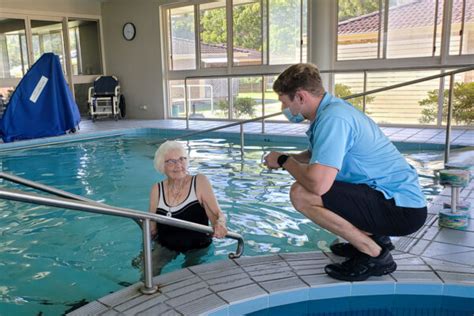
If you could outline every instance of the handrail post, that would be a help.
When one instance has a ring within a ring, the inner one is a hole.
[[[141,287],[140,290],[143,294],[152,294],[158,292],[158,287],[155,285],[153,285],[152,274],[152,267],[151,244],[151,240],[150,219],[143,219],[143,253],[144,258],[143,262],[144,266],[143,265],[144,273],[144,286]]]
[[[241,156],[243,160],[244,157],[244,136],[243,123],[240,123],[240,138],[241,152]]]
[[[446,134],[445,147],[444,160],[445,164],[449,162],[450,150],[450,137],[451,131],[452,109],[452,102],[454,86],[454,74],[450,74],[450,82],[448,100],[448,110],[447,117]]]
[[[185,96],[184,101],[186,120],[186,129],[189,129],[189,117],[188,100],[188,91],[187,82],[187,78],[185,78],[184,83]]]

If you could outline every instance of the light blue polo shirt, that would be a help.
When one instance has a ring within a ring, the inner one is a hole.
[[[374,121],[347,102],[326,92],[317,111],[316,117],[306,133],[309,138],[309,150],[311,154],[310,164],[316,163],[336,168],[339,170],[335,180],[358,184],[366,184],[375,189],[382,192],[387,199],[394,198],[396,205],[402,207],[420,208],[426,206],[425,198],[420,187],[416,171],[404,158],[397,149],[383,133]]]

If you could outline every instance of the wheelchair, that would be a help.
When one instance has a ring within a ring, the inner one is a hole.
[[[88,102],[90,118],[93,122],[100,116],[112,116],[116,121],[121,118],[125,117],[125,99],[120,90],[120,85],[116,76],[100,76],[95,79],[93,86],[88,89]]]

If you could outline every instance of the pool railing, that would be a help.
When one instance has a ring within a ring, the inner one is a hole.
[[[0,188],[0,198],[3,199],[35,204],[88,212],[128,218],[133,219],[141,225],[143,240],[143,254],[144,284],[140,290],[143,294],[152,294],[158,292],[158,286],[153,284],[152,276],[153,266],[151,252],[151,221],[166,225],[194,231],[207,234],[213,234],[213,229],[208,226],[182,220],[166,216],[124,208],[115,207],[101,203],[67,192],[2,172],[0,172],[0,178],[18,183],[60,196],[61,197],[49,197],[33,193],[29,193],[10,189]],[[244,241],[242,235],[232,232],[228,232],[225,237],[237,240],[238,241],[236,252],[228,255],[230,259],[238,258],[242,255],[244,248]]]

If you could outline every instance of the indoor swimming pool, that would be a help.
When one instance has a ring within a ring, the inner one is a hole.
[[[141,251],[141,230],[132,220],[121,218],[0,200],[0,244],[0,314],[59,314],[134,283],[140,279],[140,271],[132,267],[131,262]],[[191,173],[203,173],[209,177],[221,207],[228,219],[228,230],[241,234],[245,240],[245,257],[265,254],[325,250],[336,237],[313,224],[292,208],[288,195],[293,179],[284,170],[270,171],[262,165],[262,158],[270,151],[296,152],[306,148],[303,142],[289,144],[246,140],[245,159],[241,160],[240,145],[236,142],[221,138],[200,138],[184,142],[189,150]],[[147,211],[149,190],[154,183],[163,179],[153,168],[153,156],[160,138],[159,134],[145,133],[81,142],[67,143],[28,149],[2,152],[1,170],[34,181],[111,205]],[[401,147],[400,149],[411,164],[417,168],[424,191],[428,199],[438,194],[441,188],[433,179],[433,171],[443,166],[443,152],[439,150],[416,150]],[[226,259],[229,252],[235,251],[236,242],[230,239],[217,240],[203,261],[207,263]],[[182,255],[163,269],[164,273],[180,269],[185,261]],[[33,190],[0,179],[0,187],[20,189],[31,192]]]

